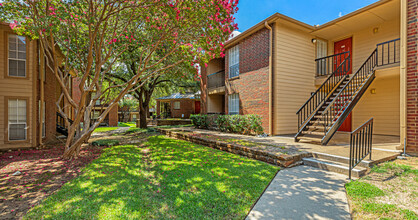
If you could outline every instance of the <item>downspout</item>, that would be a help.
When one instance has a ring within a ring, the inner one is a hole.
[[[39,130],[39,145],[42,146],[43,146],[43,134],[42,136],[43,126],[44,110],[44,106],[43,104],[45,100],[44,96],[45,94],[44,89],[45,71],[45,64],[44,59],[45,61],[45,56],[42,44],[40,44],[41,48],[39,56],[40,56],[40,70],[42,71],[39,71],[40,77],[40,103],[38,103],[39,107],[39,125],[40,123]]]
[[[401,0],[401,17],[400,32],[401,30],[400,37],[400,94],[400,140],[401,146],[400,144],[400,149],[404,148],[406,144],[407,134],[407,0]]]
[[[273,89],[273,81],[272,83],[273,78],[272,65],[273,65],[272,61],[273,51],[273,31],[271,27],[269,25],[267,21],[265,22],[265,26],[269,31],[269,135],[271,136],[273,133],[273,93],[272,95]]]

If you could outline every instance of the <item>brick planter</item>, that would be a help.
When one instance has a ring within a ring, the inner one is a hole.
[[[157,128],[159,132],[169,137],[171,137],[210,147],[216,149],[232,153],[265,162],[271,164],[283,167],[291,167],[303,164],[302,163],[302,158],[311,156],[311,154],[307,152],[299,152],[296,154],[291,155],[280,153],[273,153],[236,144],[200,137],[195,136],[190,134],[186,134],[167,129]]]

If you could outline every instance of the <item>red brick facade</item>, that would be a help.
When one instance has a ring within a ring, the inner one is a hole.
[[[406,149],[408,153],[416,155],[418,154],[418,28],[418,21],[417,23],[418,15],[418,0],[408,0],[407,19],[407,147]]]
[[[112,127],[117,127],[118,125],[118,107],[117,105],[113,107],[109,112],[107,116],[109,120],[109,126]]]
[[[170,100],[171,116],[173,118],[186,118],[186,119],[190,118],[190,115],[196,113],[195,108],[195,102],[201,102],[189,99],[180,99],[178,100]],[[160,109],[160,101],[157,101],[157,115],[159,115],[161,114]],[[180,102],[180,109],[174,109],[174,102]]]
[[[269,123],[269,54],[269,32],[267,29],[263,29],[246,38],[239,43],[239,66],[240,72],[239,77],[231,80],[228,79],[229,74],[228,61],[228,52],[225,58],[226,95],[225,98],[225,112],[228,113],[228,94],[238,93],[240,101],[240,114],[254,114],[262,116],[262,124],[265,132],[268,133]]]

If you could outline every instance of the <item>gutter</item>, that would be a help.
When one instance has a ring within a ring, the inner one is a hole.
[[[273,133],[273,111],[272,113],[273,107],[273,93],[272,95],[273,89],[273,82],[272,84],[273,76],[272,65],[273,65],[272,61],[273,51],[273,31],[271,27],[269,25],[267,21],[265,21],[264,25],[269,31],[269,135],[271,136]]]

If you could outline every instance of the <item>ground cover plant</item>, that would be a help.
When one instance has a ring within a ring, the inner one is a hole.
[[[0,152],[0,219],[16,219],[21,218],[24,214],[28,210],[60,188],[63,184],[81,174],[81,168],[99,156],[103,147],[91,146],[87,146],[82,149],[77,160],[66,161],[61,159],[64,149],[63,145],[41,149],[33,149],[8,152]],[[13,176],[17,171],[21,173]]]
[[[118,127],[136,127],[136,123],[134,122],[118,122]]]
[[[95,129],[94,132],[95,133],[106,132],[116,130],[119,128],[117,127],[99,127]]]
[[[63,186],[60,191],[46,199],[41,205],[35,207],[27,214],[26,219],[121,219],[243,219],[249,211],[251,207],[280,168],[268,164],[183,141],[159,136],[153,136],[141,144],[117,146],[106,148],[102,156],[83,169],[84,173],[77,178]]]
[[[379,165],[372,168],[371,172],[357,181],[352,181],[346,185],[347,192],[351,207],[353,211],[353,217],[356,219],[418,219],[417,211],[418,197],[418,170],[416,166],[417,158],[410,158],[407,160],[399,160],[392,162],[387,162]]]

